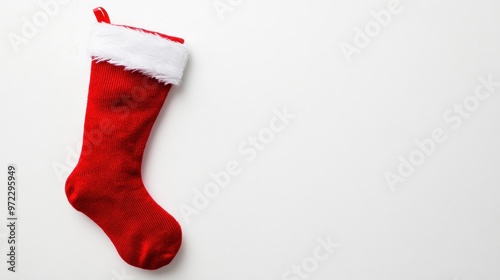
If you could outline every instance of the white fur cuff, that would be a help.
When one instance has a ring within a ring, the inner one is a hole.
[[[187,48],[182,44],[170,40],[157,35],[121,26],[118,26],[105,23],[96,23],[95,27],[92,33],[88,50],[90,55],[99,61],[105,61],[118,66],[125,66],[125,70],[138,71],[148,76],[155,78],[165,84],[172,84],[176,85],[180,84],[185,66],[187,62],[188,56]]]

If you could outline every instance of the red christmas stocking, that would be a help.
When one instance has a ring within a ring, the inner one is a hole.
[[[156,269],[169,264],[180,248],[182,235],[178,222],[155,202],[148,193],[141,178],[141,167],[144,151],[150,132],[171,87],[180,83],[188,55],[182,39],[133,27],[110,24],[108,16],[103,8],[94,9],[98,21],[91,36],[89,52],[92,56],[91,74],[85,120],[82,151],[77,165],[67,180],[65,189],[68,200],[73,207],[86,215],[102,228],[114,245],[120,256],[131,265],[145,269]]]

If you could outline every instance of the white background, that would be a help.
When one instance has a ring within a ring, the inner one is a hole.
[[[9,40],[8,34],[22,35],[22,26],[44,11],[37,1],[3,0],[0,12],[0,134],[0,185],[6,186],[6,167],[9,162],[18,165],[19,194],[18,273],[8,272],[6,262],[0,262],[0,279],[119,279],[306,279],[286,273],[293,265],[308,267],[307,279],[438,280],[500,280],[500,87],[472,111],[459,128],[453,129],[454,122],[446,121],[442,115],[465,100],[472,101],[480,76],[500,81],[500,2],[492,0],[401,0],[402,12],[393,15],[390,22],[348,61],[340,47],[343,42],[355,46],[356,28],[363,29],[375,19],[371,13],[387,9],[388,0],[301,1],[221,0],[233,9],[218,14],[212,1],[68,1],[17,48]],[[114,23],[136,26],[185,38],[191,54],[183,85],[172,91],[157,121],[148,144],[143,170],[145,184],[156,201],[179,220],[183,228],[183,245],[176,259],[166,267],[153,272],[131,267],[121,260],[105,234],[90,219],[73,209],[65,198],[64,182],[69,172],[57,173],[53,166],[72,168],[74,152],[80,150],[90,65],[86,52],[91,23],[95,21],[92,8],[105,6]],[[239,162],[242,171],[198,214],[185,219],[180,207],[193,204],[194,193],[212,181],[209,172],[219,172],[232,160]],[[409,176],[391,190],[383,174],[398,173],[399,157],[407,158],[418,148],[414,141],[429,138],[435,129],[441,129],[447,139]],[[274,112],[285,108],[296,117],[251,160],[237,148],[268,127]],[[319,240],[328,238],[340,245],[326,260],[312,261]],[[6,216],[6,187],[0,189],[0,217]],[[7,229],[0,226],[0,250],[5,256]]]

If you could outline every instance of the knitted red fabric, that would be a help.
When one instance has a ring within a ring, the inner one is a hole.
[[[157,269],[171,262],[181,246],[182,233],[178,222],[152,199],[144,186],[141,176],[141,168],[145,147],[153,125],[172,85],[163,83],[154,78],[143,74],[139,71],[126,70],[124,66],[117,66],[105,61],[97,62],[94,58],[92,65],[84,128],[82,151],[77,165],[67,180],[65,189],[68,200],[75,209],[83,213],[99,225],[113,243],[122,259],[131,265],[145,269]]]

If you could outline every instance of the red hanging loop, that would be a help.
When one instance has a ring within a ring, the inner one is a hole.
[[[96,7],[98,8],[93,9],[94,15],[95,13],[96,18],[99,23],[104,22],[109,24],[110,23],[110,19],[108,14],[105,9],[101,7]]]

